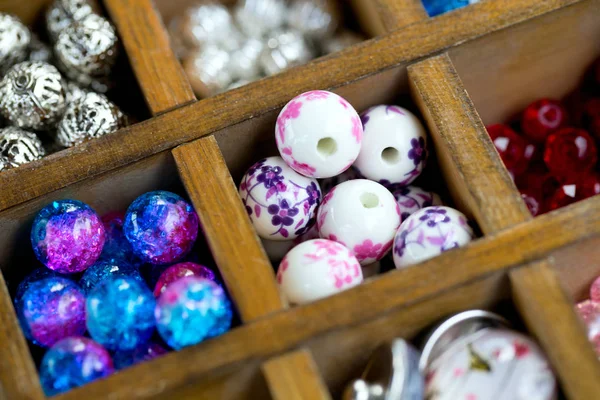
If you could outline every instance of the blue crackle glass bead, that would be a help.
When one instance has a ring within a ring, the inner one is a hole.
[[[123,226],[125,218],[125,212],[114,211],[103,215],[101,219],[105,229],[105,242],[103,250],[100,257],[101,260],[113,260],[124,261],[135,266],[140,266],[144,263],[135,255],[131,245],[125,236],[123,230]]]
[[[206,339],[223,334],[230,328],[232,320],[232,306],[222,287],[208,279],[193,276],[183,278],[169,285],[161,295],[157,303],[156,312],[157,329],[164,341],[174,349],[178,349],[199,343]]]
[[[47,396],[53,396],[101,378],[108,376],[114,372],[113,362],[108,352],[101,346],[90,339],[82,337],[69,337],[58,342],[44,354],[40,367],[40,378],[42,386]]]
[[[70,274],[83,271],[93,264],[99,257],[103,249],[105,238],[104,226],[95,211],[87,205],[77,200],[59,200],[51,203],[39,211],[33,223],[30,237],[34,252],[39,261],[51,269],[60,273]]]
[[[157,343],[153,342],[149,342],[131,351],[119,351],[114,354],[113,357],[114,364],[116,369],[120,370],[139,363],[152,360],[169,352],[164,347]]]
[[[57,272],[45,267],[39,267],[34,270],[25,277],[19,284],[16,291],[15,298],[21,298],[23,294],[29,287],[33,283],[47,278],[60,277],[67,279],[72,280],[72,275],[59,274]]]
[[[181,197],[173,193],[165,191],[156,191],[146,193],[136,199],[127,210],[123,230],[136,255],[144,261],[153,264],[169,264],[180,260],[190,252],[197,238],[199,222],[193,207]]]
[[[430,17],[434,17],[441,14],[478,2],[480,0],[423,0],[423,4],[427,12]]]
[[[86,270],[80,280],[79,284],[85,294],[89,294],[98,284],[109,278],[124,277],[128,277],[135,280],[144,285],[146,284],[140,273],[138,267],[128,264],[126,261],[114,259],[108,260],[100,260]]]
[[[147,342],[152,335],[155,327],[154,310],[156,303],[152,293],[145,284],[128,277],[119,277],[112,279],[107,279],[100,283],[89,293],[86,304],[87,320],[87,328],[92,338],[109,350],[131,350]]]
[[[49,347],[60,340],[70,336],[80,336],[86,332],[85,297],[81,289],[73,281],[59,277],[50,277],[30,283],[28,287],[21,296],[15,298],[15,308],[23,331],[27,339],[40,346]]]

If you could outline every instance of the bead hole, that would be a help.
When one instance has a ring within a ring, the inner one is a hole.
[[[360,196],[360,200],[363,206],[363,207],[368,209],[377,207],[379,203],[379,199],[378,199],[377,195],[374,194],[369,192],[365,192]]]
[[[382,151],[381,156],[383,160],[383,161],[389,164],[397,164],[400,160],[400,152],[395,148],[391,147],[387,147]]]
[[[319,153],[321,156],[326,157],[333,155],[337,150],[337,145],[336,141],[332,138],[331,137],[327,137],[319,140],[317,144],[317,149]]]

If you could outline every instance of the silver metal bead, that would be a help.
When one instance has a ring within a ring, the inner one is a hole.
[[[235,79],[249,80],[261,74],[261,68],[258,61],[261,54],[264,48],[263,42],[257,39],[250,38],[245,41],[241,48],[231,53],[231,58],[228,66],[232,77]]]
[[[361,42],[367,39],[354,32],[348,30],[344,30],[331,38],[325,41],[322,48],[324,54],[331,54],[342,50],[353,45]]]
[[[12,67],[0,82],[0,112],[10,123],[23,129],[44,130],[51,128],[63,115],[66,105],[65,83],[59,71],[52,65],[40,62],[23,62]]]
[[[286,18],[289,26],[301,32],[308,38],[312,40],[319,40],[331,36],[337,28],[340,22],[340,12],[336,1],[332,0],[294,0],[291,4]]]
[[[220,42],[227,39],[234,27],[231,15],[229,11],[226,7],[219,3],[210,1],[195,5],[187,9],[181,18],[181,22],[179,30],[181,37],[186,46],[191,49],[199,48],[208,43],[213,43]]]
[[[116,131],[126,125],[124,116],[117,106],[108,100],[104,95],[93,92],[87,92],[81,97],[68,105],[63,118],[58,125],[56,136],[56,141],[64,147],[70,147],[92,138],[97,138]]]
[[[288,68],[305,63],[314,58],[315,54],[304,39],[301,33],[295,30],[289,29],[277,30],[272,32],[267,39],[265,48],[260,57],[260,64],[266,74],[271,75],[278,73]]]
[[[0,156],[0,172],[11,168],[9,161],[6,157]]]
[[[279,28],[283,26],[287,9],[285,0],[239,0],[233,12],[235,21],[242,31],[242,32],[251,37],[259,38],[271,31]]]
[[[191,53],[184,61],[184,68],[192,86],[197,95],[202,98],[211,96],[224,90],[233,80],[229,72],[228,65],[230,58],[229,53],[214,45],[208,45],[203,48]]]
[[[30,43],[29,48],[29,54],[28,61],[41,62],[50,63],[53,55],[52,50],[50,46],[43,42],[34,34],[32,34]]]
[[[28,28],[17,18],[8,14],[0,13],[0,75],[4,74],[9,68],[18,63],[26,60],[28,53],[28,49],[31,39],[31,34]]]
[[[118,50],[118,40],[114,27],[104,18],[93,13],[84,18],[61,32],[55,45],[55,52],[59,66],[69,78],[86,87],[91,85],[94,79],[108,77],[116,61]]]
[[[41,141],[34,133],[15,127],[8,127],[0,130],[0,156],[6,159],[10,167],[16,167],[42,158],[46,153]]]
[[[91,14],[96,13],[99,8],[95,0],[55,0],[48,8],[46,14],[46,25],[50,38],[54,41],[56,41],[59,35],[63,30]]]
[[[75,83],[71,81],[68,81],[66,87],[66,100],[67,104],[69,104],[81,98],[86,95],[89,91],[85,89],[82,88]]]

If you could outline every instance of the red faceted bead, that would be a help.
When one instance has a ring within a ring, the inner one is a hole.
[[[521,196],[528,208],[530,212],[534,217],[545,212],[544,207],[544,199],[540,192],[537,192],[529,190],[521,190]]]
[[[560,186],[552,196],[548,199],[547,204],[549,210],[551,211],[571,204],[575,202],[580,200],[577,196],[577,185],[573,183],[574,184],[567,184]]]
[[[582,127],[598,140],[600,140],[600,98],[595,97],[589,99],[583,104],[581,116],[581,123]]]
[[[551,133],[567,125],[567,113],[565,108],[559,101],[548,99],[542,99],[536,101],[531,104],[524,110],[521,122],[521,128],[524,134],[532,140],[538,142],[543,142],[547,137]]]
[[[529,145],[527,141],[507,126],[502,124],[498,124],[487,127],[488,132],[501,158],[509,172],[515,177],[523,173],[527,169],[530,159],[533,155],[535,148]]]
[[[549,135],[546,142],[544,154],[544,161],[551,174],[561,182],[574,182],[584,173],[591,170],[595,166],[597,159],[597,149],[592,137],[584,130],[572,128],[564,128]]]
[[[520,190],[530,193],[537,193],[543,198],[547,198],[553,194],[559,186],[558,182],[550,173],[543,163],[532,163],[527,171],[518,178],[516,182],[517,185]]]
[[[598,194],[600,194],[600,177],[594,173],[587,173],[572,183],[566,183],[560,186],[552,196],[548,200],[547,204],[549,209],[552,210],[562,207]]]

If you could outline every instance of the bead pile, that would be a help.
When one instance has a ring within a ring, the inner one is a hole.
[[[170,192],[156,191],[143,194],[132,203],[126,213],[112,212],[101,218],[91,207],[77,200],[58,200],[43,208],[35,217],[31,231],[31,241],[35,255],[44,266],[36,269],[20,282],[14,297],[15,308],[24,334],[33,344],[48,349],[40,364],[40,376],[46,395],[51,396],[111,374],[117,370],[163,355],[171,348],[177,350],[225,333],[231,326],[233,315],[232,305],[213,272],[205,266],[189,261],[198,234],[199,220],[191,205],[178,195]]]
[[[509,124],[497,124],[486,127],[499,154],[517,186],[523,199],[534,216],[557,209],[600,193],[600,181],[597,148],[597,143],[600,138],[600,59],[597,59],[586,73],[580,86],[562,101],[546,98],[537,100],[530,104],[522,113],[519,120]]]
[[[427,157],[427,135],[420,121],[409,110],[393,105],[381,105],[369,108],[359,115],[345,99],[331,92],[317,90],[300,94],[285,105],[277,119],[275,127],[275,139],[280,155],[260,160],[250,167],[241,180],[239,192],[248,214],[270,257],[275,262],[280,261],[277,280],[284,295],[291,304],[302,304],[328,296],[360,284],[366,276],[377,271],[379,262],[392,250],[396,268],[404,268],[468,243],[474,236],[463,213],[442,205],[438,195],[410,185],[423,172]]]
[[[117,57],[119,44],[115,29],[109,21],[97,14],[99,7],[94,0],[54,0],[46,10],[46,31],[50,44],[44,43],[17,18],[0,12],[0,114],[3,119],[0,123],[0,137],[0,171],[16,167],[41,158],[51,152],[111,133],[127,125],[127,119],[115,104],[104,95],[113,85],[110,76]]]
[[[260,78],[278,73],[288,68],[305,63],[318,56],[338,51],[363,40],[361,36],[351,31],[341,28],[341,14],[337,0],[239,0],[231,9],[215,1],[204,1],[190,7],[170,22],[169,27],[175,52],[182,61],[184,68],[197,95],[202,98],[244,85]]]
[[[600,275],[592,283],[589,290],[589,298],[578,303],[575,308],[585,325],[588,335],[588,337],[600,359]]]

